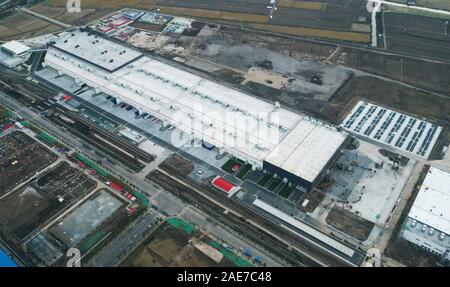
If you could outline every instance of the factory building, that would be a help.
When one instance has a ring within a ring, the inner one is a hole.
[[[403,238],[425,249],[434,254],[442,256],[450,260],[450,202],[450,173],[441,170],[431,166],[423,182],[403,227],[402,234]]]
[[[309,190],[313,188],[340,153],[348,138],[347,134],[329,125],[283,108],[277,103],[273,104],[180,68],[144,55],[138,51],[86,32],[75,31],[61,35],[57,41],[49,46],[44,65],[72,78],[78,83],[92,87],[96,93],[108,95],[114,104],[125,103],[135,108],[138,113],[148,113],[162,120],[165,125],[172,125],[179,129],[188,139],[200,139],[218,148],[221,153],[226,152],[251,164],[255,170],[265,168],[298,184]]]
[[[0,64],[8,68],[14,68],[24,63],[28,59],[31,48],[19,42],[15,41],[9,41],[0,46]]]

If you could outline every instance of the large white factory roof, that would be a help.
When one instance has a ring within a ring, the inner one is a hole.
[[[345,136],[338,131],[332,130],[301,115],[256,98],[239,91],[146,56],[140,57],[111,73],[88,63],[93,52],[75,57],[60,50],[50,47],[46,55],[46,64],[94,88],[99,92],[103,92],[131,105],[142,112],[148,112],[174,125],[186,134],[206,141],[235,156],[246,160],[261,167],[263,160],[272,154],[271,159],[276,160],[275,149],[281,143],[282,161],[294,174],[309,179],[319,172],[338,148]],[[103,50],[102,45],[112,45],[108,40],[101,40],[99,45],[85,40],[86,50]],[[131,60],[126,55],[117,55],[117,62],[125,62]],[[299,137],[304,129],[308,130],[308,136]],[[285,159],[294,155],[299,161]],[[127,60],[120,60],[124,56]],[[81,59],[88,56],[86,60]]]
[[[416,198],[408,216],[435,229],[450,235],[450,173],[441,170],[433,167],[430,167],[429,171]]]
[[[20,55],[30,50],[30,47],[27,46],[17,41],[9,41],[2,45],[1,44],[1,48],[15,55]]]
[[[75,32],[69,32],[63,34],[61,37],[53,46],[65,52],[82,59],[96,66],[111,72],[118,69],[142,56],[142,53],[102,38],[94,34]]]
[[[333,157],[339,147],[345,142],[347,135],[337,131],[334,127],[325,125],[317,121],[304,118],[276,148],[272,152],[266,159],[266,161],[308,181],[312,182],[317,178]]]

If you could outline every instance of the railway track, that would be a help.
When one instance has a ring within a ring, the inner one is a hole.
[[[136,146],[119,137],[104,130],[98,127],[81,116],[75,113],[64,110],[58,107],[58,112],[60,112],[64,115],[69,117],[86,125],[96,133],[100,135],[113,143],[117,147],[126,151],[133,155],[134,157],[139,159],[146,163],[152,162],[155,158],[155,156],[148,153],[140,149]]]
[[[212,202],[221,208],[226,209],[237,216],[245,220],[247,226],[254,226],[273,237],[277,238],[285,244],[287,248],[294,250],[303,256],[303,258],[308,260],[309,265],[316,266],[356,266],[325,249],[320,249],[308,241],[288,231],[281,226],[270,221],[258,213],[225,196],[218,196],[221,194],[215,194],[207,191],[202,187],[196,184],[190,182],[186,182],[186,179],[176,174],[172,171],[168,172],[161,170],[153,171],[153,175],[166,180],[159,180],[163,187],[165,181],[175,181],[184,186],[184,192],[189,192],[192,194],[197,194],[197,199],[199,202],[207,200]],[[183,194],[177,194],[178,197]]]

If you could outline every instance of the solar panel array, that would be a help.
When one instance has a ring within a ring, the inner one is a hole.
[[[442,129],[440,126],[382,107],[364,101],[360,101],[344,121],[341,126],[345,129],[350,132],[400,150],[408,152],[427,159]]]

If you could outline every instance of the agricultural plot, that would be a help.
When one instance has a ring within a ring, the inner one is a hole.
[[[44,147],[39,143],[27,135],[21,132],[14,131],[0,138],[0,197],[13,189],[13,188],[29,179],[37,173],[56,161],[57,156]]]

